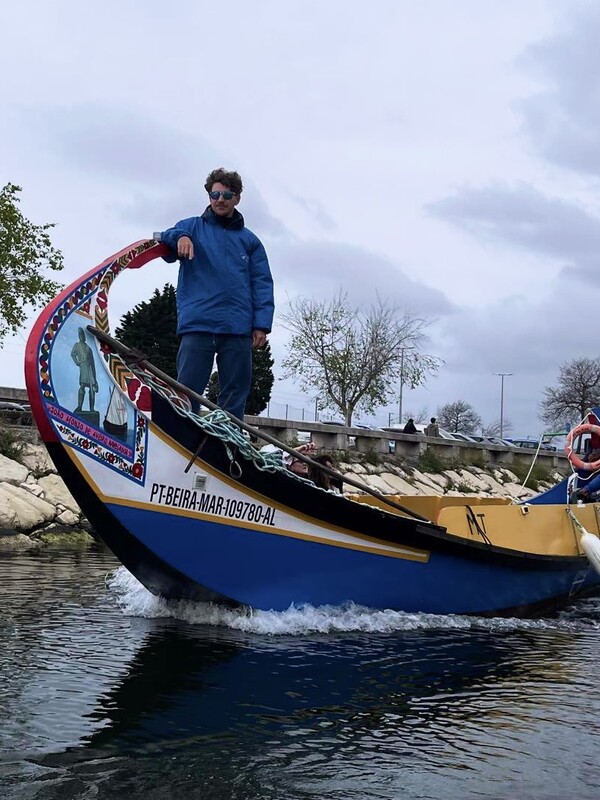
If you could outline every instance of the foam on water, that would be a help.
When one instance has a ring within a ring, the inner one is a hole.
[[[277,635],[303,635],[313,633],[358,632],[388,633],[396,631],[447,629],[452,630],[486,629],[491,631],[538,630],[565,630],[574,631],[589,627],[600,628],[600,607],[597,600],[589,601],[552,619],[527,620],[512,618],[483,618],[452,615],[440,615],[373,609],[349,603],[339,606],[292,606],[283,612],[228,608],[208,603],[185,601],[169,601],[151,594],[135,577],[121,566],[107,577],[107,585],[125,615],[152,618],[174,618],[193,624],[225,627],[249,633]]]

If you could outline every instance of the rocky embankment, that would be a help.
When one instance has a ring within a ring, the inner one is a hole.
[[[527,475],[520,477],[507,468],[491,467],[487,469],[474,466],[443,469],[441,465],[434,471],[428,471],[412,466],[399,465],[393,458],[381,458],[377,464],[372,464],[365,460],[353,460],[349,462],[340,462],[338,468],[345,476],[352,478],[383,494],[420,495],[476,496],[506,498],[513,500],[526,500],[560,482],[565,477],[557,471],[545,473],[542,480],[535,480],[536,489],[525,488],[521,482]],[[352,491],[352,487],[346,486],[346,491]]]
[[[42,444],[27,443],[8,457],[0,454],[0,551],[24,550],[52,545],[87,545],[94,541],[93,532],[50,460]],[[383,494],[417,495],[441,494],[456,496],[508,497],[515,500],[522,500],[533,496],[537,492],[523,487],[518,476],[506,468],[485,469],[473,466],[465,468],[427,470],[399,464],[392,458],[381,458],[375,465],[355,454],[351,460],[340,462],[338,466],[341,473]],[[548,488],[563,478],[556,472],[544,476],[545,480],[536,482],[538,491]],[[359,491],[346,483],[345,489],[351,493]]]
[[[89,525],[50,460],[43,445],[27,443],[11,458],[0,454],[0,551],[32,549],[54,544],[86,545],[94,541]]]

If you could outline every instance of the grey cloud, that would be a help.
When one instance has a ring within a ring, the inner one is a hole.
[[[519,62],[548,85],[548,89],[516,104],[523,116],[526,130],[538,152],[552,162],[575,171],[600,175],[600,148],[598,142],[598,131],[600,127],[600,97],[598,93],[598,75],[600,71],[600,51],[597,44],[600,34],[600,5],[596,2],[582,2],[569,6],[568,14],[564,14],[564,27],[562,32],[528,47]]]
[[[422,316],[453,314],[454,307],[442,292],[412,279],[396,264],[372,252],[347,244],[316,241],[294,243],[293,247],[287,246],[271,247],[269,253],[280,291],[286,291],[291,295],[299,294],[317,297],[332,296],[341,288],[348,293],[349,300],[357,305],[370,304],[379,295]]]
[[[514,188],[499,184],[480,189],[466,189],[453,196],[445,198],[429,205],[427,209],[432,215],[452,223],[470,232],[478,238],[503,242],[514,247],[522,248],[563,262],[573,270],[587,271],[596,268],[600,246],[600,219],[591,215],[581,207],[556,198],[546,197],[528,184],[519,184]]]
[[[337,225],[333,219],[325,210],[319,202],[313,199],[309,200],[298,195],[290,194],[290,198],[308,214],[314,220],[324,229],[331,231],[336,229]]]
[[[200,137],[193,137],[158,123],[144,114],[133,110],[94,104],[83,104],[67,107],[52,106],[35,109],[25,108],[21,113],[36,120],[35,135],[47,149],[63,161],[68,167],[94,173],[94,177],[127,183],[132,181],[138,184],[156,185],[180,180],[191,172],[198,176],[198,165],[204,163],[215,163],[216,154],[210,143]]]
[[[549,296],[513,296],[474,308],[463,307],[459,314],[440,319],[431,330],[432,349],[445,360],[438,379],[430,385],[435,402],[445,402],[460,398],[472,403],[487,421],[499,417],[500,379],[493,373],[508,372],[514,373],[506,382],[506,415],[515,425],[517,434],[534,433],[542,428],[537,415],[544,387],[556,384],[560,365],[579,357],[597,358],[598,350],[594,336],[581,335],[581,325],[571,322],[574,315],[578,321],[595,321],[600,303],[600,288],[591,282],[583,292],[580,284],[571,281],[562,274]]]
[[[125,222],[155,230],[173,224],[177,219],[202,213],[207,204],[203,186],[207,174],[218,165],[226,165],[227,161],[207,139],[178,131],[134,111],[91,104],[70,108],[68,113],[56,106],[34,112],[41,118],[35,134],[68,168],[88,175],[93,172],[95,180],[103,180],[122,188],[122,200],[113,204],[113,211]],[[246,179],[241,212],[248,217],[248,225],[261,235],[285,238],[291,236],[283,223],[271,214],[266,203],[251,181]]]

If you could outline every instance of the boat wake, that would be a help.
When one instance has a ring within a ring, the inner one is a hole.
[[[489,618],[453,615],[440,615],[373,609],[351,603],[338,606],[293,606],[282,612],[245,609],[232,609],[208,603],[166,600],[152,595],[125,567],[120,567],[107,577],[107,586],[113,595],[117,604],[126,615],[147,618],[173,618],[193,624],[223,627],[248,633],[292,636],[318,633],[325,634],[343,632],[389,633],[397,631],[428,630],[488,630],[492,631],[539,630],[564,630],[572,631],[600,627],[600,603],[598,599],[582,601],[557,617],[545,619]]]

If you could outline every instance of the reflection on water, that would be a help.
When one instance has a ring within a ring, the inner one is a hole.
[[[0,593],[0,797],[20,799],[47,798],[309,798],[597,797],[600,689],[596,676],[599,648],[600,607],[590,601],[551,621],[478,620],[378,612],[352,607],[248,615],[196,604],[167,604],[152,597],[102,550],[76,554],[45,552],[2,557]]]

